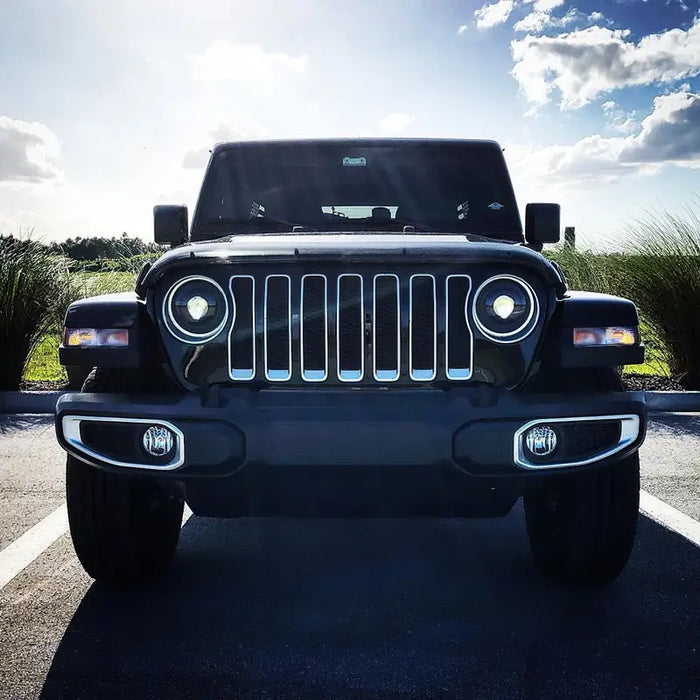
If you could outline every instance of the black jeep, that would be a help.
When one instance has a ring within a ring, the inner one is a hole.
[[[63,396],[56,407],[57,438],[67,453],[67,498],[71,532],[78,556],[91,577],[125,586],[164,574],[177,545],[185,501],[196,515],[223,517],[486,517],[507,515],[521,495],[537,568],[556,581],[599,583],[615,579],[627,562],[634,540],[639,498],[639,451],[646,423],[644,395],[624,391],[617,368],[644,360],[635,305],[625,299],[569,290],[561,270],[539,253],[543,244],[559,241],[559,205],[528,204],[524,233],[500,146],[484,141],[363,139],[219,144],[213,149],[190,230],[186,206],[156,206],[155,240],[175,247],[140,272],[133,292],[76,301],[67,311],[60,362],[92,369],[80,393]]]

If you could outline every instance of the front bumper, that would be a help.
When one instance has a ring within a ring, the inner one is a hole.
[[[223,388],[207,394],[162,395],[66,394],[57,403],[56,428],[59,441],[65,450],[98,468],[122,474],[154,476],[180,492],[196,514],[227,517],[250,516],[490,516],[506,514],[533,478],[596,467],[624,457],[637,449],[645,437],[646,417],[644,393],[608,393],[572,398],[561,396],[527,396],[483,386],[449,390],[266,390],[257,392]],[[518,466],[518,435],[532,420],[624,416],[636,426],[623,442],[576,467]],[[108,425],[135,424],[144,430],[151,425],[169,425],[179,433],[178,450],[154,466],[143,451],[139,460],[114,459],[94,444],[88,450],[80,442],[80,424],[105,425],[96,419],[107,419]]]
[[[449,465],[475,476],[510,476],[554,471],[553,467],[541,464],[534,469],[517,464],[517,434],[523,427],[536,420],[574,419],[584,417],[638,417],[637,426],[632,432],[628,425],[627,437],[614,454],[618,458],[636,449],[644,438],[646,418],[644,393],[620,392],[571,398],[554,395],[526,396],[504,390],[476,387],[449,391],[429,390],[267,390],[258,392],[224,388],[207,396],[195,394],[169,395],[66,394],[58,400],[56,425],[59,442],[68,451],[96,466],[117,471],[154,471],[177,478],[230,475],[248,464],[287,468],[309,466],[341,468],[352,466],[385,467]],[[158,465],[150,465],[144,452],[142,460],[114,460],[95,449],[85,449],[69,424],[93,418],[143,422],[144,428],[153,423],[173,426],[181,436],[181,451],[176,460]],[[609,458],[609,454],[581,461],[587,466]]]

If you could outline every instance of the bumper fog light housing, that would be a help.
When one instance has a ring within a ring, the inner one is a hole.
[[[175,436],[172,431],[163,426],[154,425],[149,427],[144,433],[142,441],[145,452],[154,457],[163,457],[169,454],[173,450],[175,443]]]
[[[546,457],[552,455],[556,449],[558,441],[557,434],[550,426],[535,426],[527,431],[525,438],[525,443],[528,450],[531,454],[540,457]]]

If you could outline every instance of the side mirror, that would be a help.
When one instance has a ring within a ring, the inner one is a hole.
[[[154,218],[154,239],[157,244],[169,244],[173,246],[179,245],[187,241],[188,237],[188,210],[186,206],[182,205],[156,205],[153,210]]]
[[[534,245],[540,245],[546,243],[557,243],[560,239],[560,205],[553,203],[529,203],[526,207],[525,237],[528,243]]]

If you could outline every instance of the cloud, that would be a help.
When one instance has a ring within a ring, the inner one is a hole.
[[[266,138],[270,135],[265,128],[249,122],[234,121],[219,124],[216,128],[210,131],[206,140],[207,145],[189,150],[184,156],[182,163],[182,168],[201,170],[205,167],[208,161],[211,147],[218,142],[257,140]]]
[[[533,7],[535,11],[540,12],[549,12],[554,9],[563,5],[565,0],[535,0]]]
[[[641,130],[637,136],[625,140],[620,156],[621,161],[628,163],[649,163],[672,162],[681,165],[700,167],[700,94],[680,92],[659,96],[654,99],[654,111],[642,121]]]
[[[596,26],[554,37],[529,35],[522,39],[510,42],[515,63],[512,72],[527,100],[537,104],[544,104],[550,100],[553,91],[560,92],[560,109],[575,109],[585,105],[602,94],[624,87],[674,82],[700,73],[700,17],[689,30],[673,29],[662,33],[645,36],[637,43],[628,40],[630,30],[613,30]]]
[[[518,31],[539,33],[546,27],[563,27],[582,17],[578,10],[571,8],[566,14],[559,18],[552,17],[549,10],[545,11],[534,11],[525,17],[514,25],[514,30]]]
[[[380,122],[379,127],[380,131],[387,133],[399,134],[404,132],[414,123],[415,119],[413,116],[403,113],[391,113],[383,118]]]
[[[642,122],[635,135],[606,137],[597,134],[586,137],[571,145],[555,145],[543,148],[507,148],[514,172],[522,178],[566,187],[615,181],[625,176],[657,173],[666,164],[674,164],[685,167],[700,168],[700,94],[678,92],[655,97],[653,110]],[[608,112],[617,108],[614,103],[606,103]]]
[[[499,0],[492,4],[485,4],[474,12],[477,28],[482,29],[490,28],[499,24],[505,23],[508,19],[515,6],[515,0]]]
[[[622,133],[630,133],[636,130],[639,125],[637,121],[635,111],[627,112],[619,107],[614,101],[610,100],[602,104],[601,107],[607,119],[606,125],[608,129]]]
[[[467,31],[468,27],[467,25],[460,25],[457,31],[458,36],[459,35],[462,35]]]
[[[0,182],[26,182],[35,183],[58,178],[60,174],[57,165],[60,152],[60,145],[57,136],[46,126],[38,122],[30,122],[12,119],[5,116],[0,116]]]
[[[309,60],[308,55],[291,56],[285,53],[269,53],[259,46],[252,44],[237,44],[224,40],[216,40],[200,54],[192,56],[193,76],[200,81],[214,83],[235,82],[267,84],[303,75],[307,71]]]

